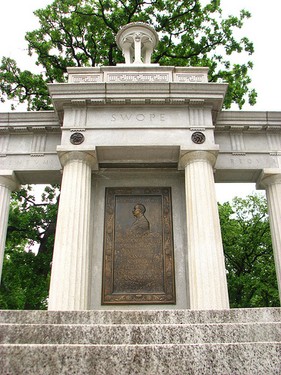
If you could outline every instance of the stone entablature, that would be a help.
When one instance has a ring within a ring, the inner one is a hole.
[[[243,111],[221,111],[218,117],[216,124],[216,131],[231,131],[235,130],[242,131],[253,131],[255,132],[260,130],[267,131],[280,131],[281,127],[281,112]]]
[[[69,78],[68,83],[62,84],[50,84],[49,89],[54,105],[55,109],[59,116],[60,121],[67,127],[67,123],[63,120],[66,106],[74,108],[83,107],[97,107],[105,106],[107,112],[113,106],[124,106],[128,112],[133,106],[138,106],[142,105],[148,108],[159,105],[168,109],[172,107],[179,106],[199,107],[208,109],[213,118],[211,122],[216,120],[217,114],[221,111],[223,102],[227,88],[227,84],[212,83],[208,83],[208,69],[203,67],[196,68],[188,67],[164,67],[149,65],[137,66],[129,65],[111,67],[89,68],[68,68]]]
[[[61,175],[60,171],[61,167],[58,157],[56,147],[61,143],[61,127],[56,114],[54,111],[41,111],[39,112],[28,112],[22,113],[18,112],[4,113],[0,113],[0,155],[1,169],[15,171],[21,184],[34,183],[60,183]]]
[[[219,117],[215,127],[215,131],[217,143],[220,144],[220,152],[229,151],[244,153],[252,153],[257,151],[260,153],[264,152],[265,153],[269,152],[275,154],[281,150],[281,136],[280,132],[281,126],[281,112],[222,112]]]
[[[218,120],[215,126],[215,142],[220,145],[220,150],[216,164],[216,181],[225,182],[257,182],[261,170],[270,166],[270,168],[281,168],[281,112],[263,112],[223,111],[218,115]]]
[[[0,114],[0,130],[1,134],[7,132],[31,131],[42,130],[49,132],[58,131],[60,124],[57,116],[54,111],[39,111],[37,112],[9,112]]]
[[[267,132],[280,132],[281,128],[281,112],[243,111],[221,111],[218,115],[214,130],[217,135],[220,132],[229,132],[233,130],[237,130],[245,132],[256,132],[260,131]],[[30,131],[43,130],[47,132],[57,132],[61,133],[61,126],[57,114],[53,111],[41,111],[37,112],[2,112],[0,115],[0,130],[1,134],[7,132],[11,133],[23,131]],[[156,109],[154,110],[164,111],[163,108],[152,107]],[[80,106],[85,107],[85,102],[82,102]],[[191,126],[194,127],[194,120],[192,120]],[[101,108],[99,105],[95,108]],[[186,105],[186,109],[190,107]],[[75,108],[72,110],[77,111]]]
[[[64,146],[76,148],[80,147],[71,144],[70,137],[76,132],[83,133],[85,140],[82,146],[90,145],[96,152],[100,168],[114,166],[122,167],[133,160],[136,166],[141,167],[144,163],[152,167],[156,165],[177,167],[180,149],[202,149],[219,143],[219,151],[215,167],[215,182],[256,182],[262,168],[281,168],[281,112],[253,112],[221,111],[214,127],[206,109],[189,105],[168,107],[156,105],[148,106],[132,105],[129,111],[123,106],[112,106],[88,105],[79,103],[65,110],[65,123],[62,128],[54,111],[2,113],[0,117],[0,152],[1,168],[15,171],[21,183],[59,183],[61,178],[61,167],[57,153],[57,147],[63,140]],[[206,141],[202,144],[197,145],[191,141],[192,134],[199,131],[205,135]]]

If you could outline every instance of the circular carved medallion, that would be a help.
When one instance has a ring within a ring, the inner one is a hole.
[[[73,133],[70,138],[70,142],[75,145],[78,145],[84,142],[84,138],[85,139],[83,134],[78,132],[74,133]]]
[[[201,132],[194,132],[191,137],[192,141],[197,144],[202,144],[204,143],[206,139],[205,135]]]

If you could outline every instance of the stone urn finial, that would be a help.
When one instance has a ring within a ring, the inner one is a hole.
[[[140,22],[137,22],[128,24],[121,28],[116,37],[116,41],[119,48],[122,52],[125,58],[125,64],[127,65],[131,64],[138,65],[147,64],[151,64],[151,56],[159,40],[156,32],[150,25]]]

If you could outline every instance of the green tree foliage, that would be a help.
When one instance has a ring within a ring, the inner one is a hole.
[[[220,217],[224,250],[226,263],[229,294],[231,307],[261,307],[280,306],[271,239],[267,209],[267,203],[265,198],[254,195],[249,196],[245,199],[239,198],[235,198],[232,203],[227,202],[219,206]]]
[[[0,67],[0,98],[1,102],[5,102],[6,99],[16,100],[20,103],[27,103],[28,110],[46,110],[51,109],[51,100],[48,93],[47,84],[48,80],[43,77],[43,74],[34,74],[28,70],[22,71],[18,67],[16,61],[12,59],[4,57],[3,56]],[[15,109],[13,103],[10,109]]]
[[[246,36],[241,38],[236,36],[236,31],[242,28],[244,21],[251,16],[248,11],[242,10],[238,16],[223,17],[219,0],[201,1],[195,0],[56,0],[44,9],[34,11],[40,22],[39,28],[26,34],[30,55],[35,54],[37,58],[36,64],[44,68],[45,74],[34,74],[29,71],[21,71],[14,60],[3,57],[0,67],[0,92],[1,100],[16,99],[20,102],[27,102],[30,110],[48,109],[51,105],[47,90],[47,83],[56,82],[66,82],[66,68],[73,66],[81,67],[86,66],[114,65],[124,61],[121,53],[116,46],[115,37],[121,26],[131,22],[142,21],[150,24],[159,32],[160,42],[153,56],[153,61],[163,65],[186,66],[209,66],[209,81],[214,82],[221,80],[229,82],[229,88],[225,100],[225,107],[229,108],[232,103],[237,103],[241,109],[247,99],[251,105],[256,102],[256,91],[249,89],[250,82],[249,71],[253,66],[251,61],[246,61],[242,64],[234,63],[237,54],[244,53],[246,60],[254,51],[253,45]]]
[[[2,279],[0,289],[0,309],[45,309],[47,304],[54,237],[56,220],[58,193],[57,187],[45,187],[42,197],[42,201],[38,204],[30,186],[28,186],[20,191],[12,194],[6,245],[3,268]],[[33,252],[34,248],[38,249],[37,255]]]

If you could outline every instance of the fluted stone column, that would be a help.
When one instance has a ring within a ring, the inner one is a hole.
[[[278,284],[279,292],[279,297],[281,301],[281,169],[265,169],[262,173],[259,181],[256,188],[262,188],[266,190],[267,201],[272,241],[275,263],[276,272]]]
[[[213,152],[199,151],[193,151],[185,154],[181,157],[180,166],[185,168],[186,215],[187,219],[188,269],[190,296],[190,305],[191,309],[229,309],[229,304],[226,277],[225,265],[218,212],[213,173],[213,166],[216,160],[216,156]]]
[[[89,276],[90,266],[89,245],[91,190],[91,171],[96,161],[94,155],[89,152],[83,151],[71,151],[67,152],[61,152],[60,157],[61,162],[64,167],[57,223],[51,278],[48,310],[84,310],[88,309],[89,295]]]
[[[13,172],[14,171],[0,171],[0,281],[1,278],[3,262],[5,246],[7,229],[9,213],[9,208],[11,192],[18,189],[19,185]]]

